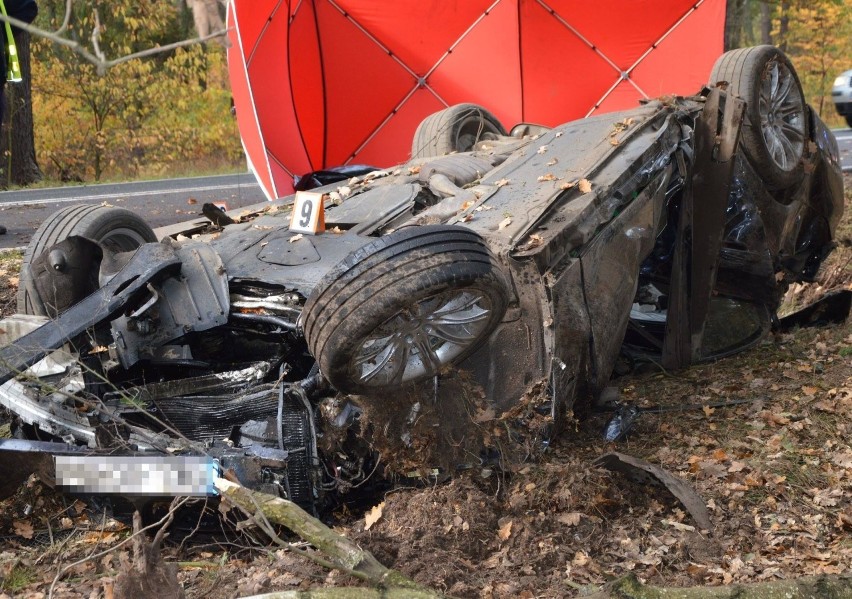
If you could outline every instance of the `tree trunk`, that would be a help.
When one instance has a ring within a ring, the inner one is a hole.
[[[335,566],[351,574],[357,574],[375,586],[384,589],[384,593],[394,589],[394,595],[379,595],[385,597],[404,597],[428,599],[438,599],[439,594],[428,589],[423,588],[399,572],[385,567],[369,552],[362,549],[352,542],[335,532],[291,501],[254,491],[222,478],[217,478],[215,484],[224,499],[251,515],[261,512],[267,520],[284,526],[312,545],[323,554],[329,557]],[[326,597],[348,596],[350,595],[322,595]]]
[[[42,180],[43,175],[37,163],[34,143],[30,60],[29,33],[17,30],[14,35],[22,71],[22,82],[6,84],[6,109],[4,113],[4,121],[0,130],[0,155],[2,159],[0,166],[0,187],[5,188],[11,184],[26,185]]]
[[[771,32],[772,28],[771,9],[770,4],[765,0],[760,1],[760,34],[761,32],[760,44],[772,44],[772,39]]]
[[[743,44],[741,44],[746,0],[727,0],[726,15],[724,33],[724,50],[727,51],[738,48]]]
[[[778,46],[783,52],[787,53],[787,39],[789,27],[789,23],[790,3],[785,0],[780,3],[780,18],[778,38]]]
[[[755,45],[754,20],[753,0],[744,0],[743,6],[742,23],[742,35],[741,39],[743,47]]]

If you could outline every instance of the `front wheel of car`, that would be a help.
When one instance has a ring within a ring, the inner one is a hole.
[[[132,251],[145,243],[157,241],[156,235],[148,224],[138,215],[126,209],[99,205],[74,205],[55,212],[44,221],[34,234],[25,252],[20,273],[20,282],[17,298],[17,311],[22,314],[39,315],[50,315],[51,311],[33,284],[35,276],[31,264],[43,253],[55,245],[72,237],[82,237],[98,244],[103,248],[114,253]],[[97,288],[99,263],[92,263],[87,277],[78,277],[85,289],[70,290],[70,295],[77,297],[84,296]]]
[[[302,317],[302,325],[309,348],[324,375],[338,390],[349,393],[371,394],[433,377],[449,364],[457,364],[473,353],[491,334],[502,319],[508,300],[508,284],[495,258],[478,234],[462,227],[446,226],[408,227],[382,237],[351,254],[323,278],[306,302]]]
[[[804,168],[803,160],[808,139],[807,110],[801,85],[795,69],[784,53],[774,46],[764,45],[725,52],[716,62],[711,73],[710,84],[728,82],[728,91],[744,99],[747,103],[741,139],[745,152],[769,186],[778,190],[789,187],[801,180]]]

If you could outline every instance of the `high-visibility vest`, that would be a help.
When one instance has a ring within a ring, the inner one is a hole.
[[[7,41],[6,51],[8,55],[6,80],[12,82],[20,82],[22,78],[21,68],[16,46],[12,32],[11,24],[8,21],[4,21]],[[4,17],[8,17],[4,1],[0,0],[0,11]]]

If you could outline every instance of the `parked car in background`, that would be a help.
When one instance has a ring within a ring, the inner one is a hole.
[[[832,99],[839,114],[844,117],[849,127],[852,128],[852,70],[847,70],[835,79],[832,91]]]

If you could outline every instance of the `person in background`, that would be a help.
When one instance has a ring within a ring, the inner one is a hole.
[[[10,48],[14,48],[14,39],[9,39],[9,31],[13,33],[17,30],[4,22],[0,28],[0,37],[3,43],[3,51],[0,55],[0,65],[2,69],[3,79],[0,86],[0,123],[5,111],[5,83],[7,79],[11,80],[12,75],[9,69],[11,64],[9,57]],[[0,8],[3,14],[30,24],[37,16],[38,10],[36,0],[0,0]]]
[[[13,63],[8,55],[14,51],[14,39],[12,35],[15,29],[4,22],[0,24],[0,38],[4,47],[0,53],[0,64],[2,76],[0,83],[0,123],[2,123],[5,112],[5,86],[7,79],[14,80],[21,75],[10,70]],[[31,23],[37,15],[38,9],[36,0],[0,0],[0,13],[27,23]],[[6,227],[0,224],[0,235],[6,234]]]

